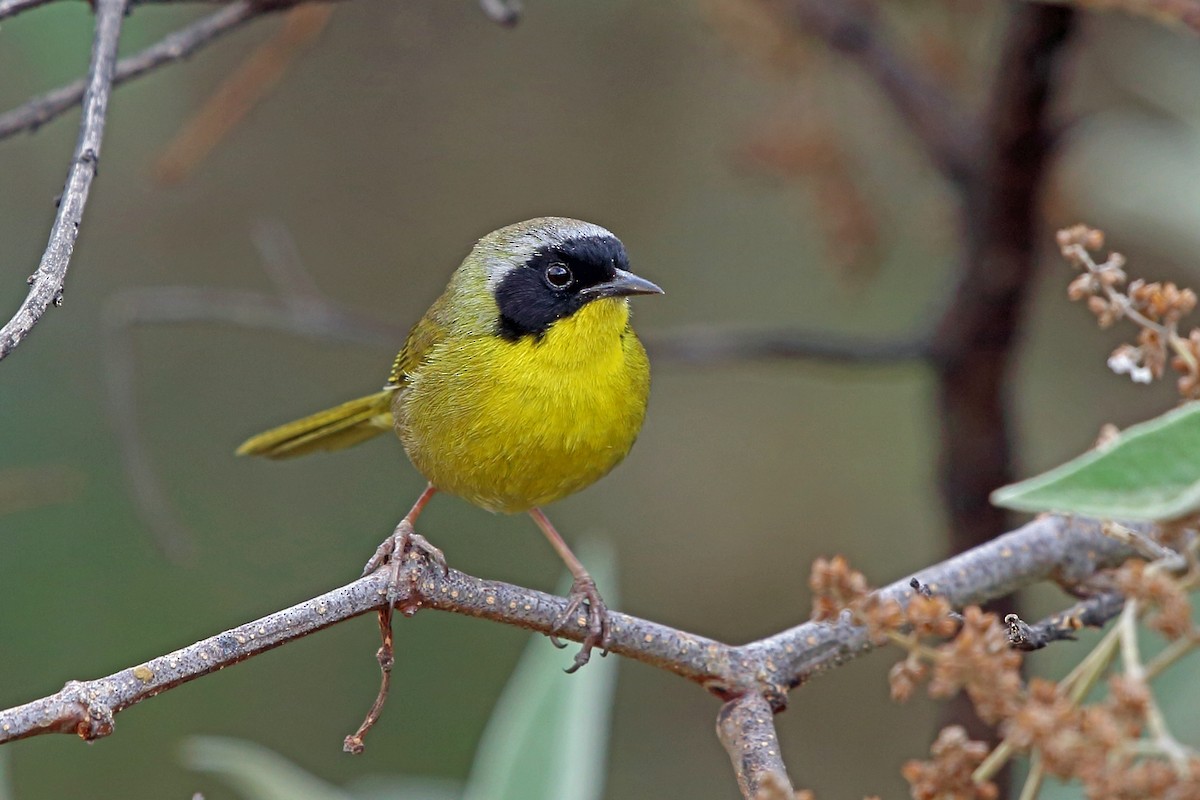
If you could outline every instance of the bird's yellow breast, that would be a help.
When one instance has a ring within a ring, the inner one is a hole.
[[[629,324],[628,304],[623,298],[592,301],[572,315],[554,323],[542,337],[525,336],[514,342],[495,336],[448,337],[433,346],[392,402],[396,429],[413,464],[436,488],[462,497],[486,509],[514,513],[552,502],[587,486],[610,471],[628,453],[642,424],[649,390],[649,365],[643,348]]]

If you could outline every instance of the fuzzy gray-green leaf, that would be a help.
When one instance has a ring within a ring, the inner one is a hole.
[[[1116,439],[1039,476],[1001,488],[991,495],[995,505],[1026,511],[1070,513],[1104,518],[1137,521],[1169,520],[1200,511],[1200,402],[1194,402],[1123,431]]]

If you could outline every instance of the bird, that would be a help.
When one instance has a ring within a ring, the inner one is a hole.
[[[350,447],[392,429],[427,486],[403,520],[367,563],[364,575],[417,549],[445,568],[443,553],[414,531],[418,516],[437,491],[454,495],[491,512],[529,514],[571,572],[573,581],[567,605],[551,629],[552,641],[572,623],[587,628],[570,673],[587,663],[593,648],[608,649],[610,637],[607,609],[593,579],[542,511],[542,507],[585,488],[605,475],[627,456],[644,422],[650,386],[650,366],[645,350],[631,326],[629,297],[664,293],[659,286],[631,272],[626,248],[614,234],[595,224],[563,217],[541,217],[503,227],[479,239],[451,276],[445,290],[410,331],[381,390],[253,436],[236,449],[237,454],[279,459]]]

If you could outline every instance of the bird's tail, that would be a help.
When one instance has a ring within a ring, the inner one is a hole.
[[[334,450],[350,447],[392,428],[393,422],[390,406],[394,390],[389,388],[381,392],[353,400],[264,432],[244,441],[237,450],[237,455],[255,455],[275,459],[294,457],[320,450]]]

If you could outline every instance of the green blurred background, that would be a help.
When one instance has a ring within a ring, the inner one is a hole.
[[[646,338],[686,326],[795,327],[888,337],[920,329],[952,287],[956,231],[952,196],[872,86],[814,42],[781,67],[738,2],[532,2],[517,29],[497,28],[467,0],[339,3],[328,28],[267,99],[178,187],[156,185],[152,163],[187,117],[281,20],[267,19],[115,93],[100,170],[67,283],[66,300],[0,368],[0,612],[0,706],[55,692],[66,680],[98,677],[349,581],[423,486],[395,441],[381,439],[350,452],[278,464],[234,459],[232,450],[247,434],[379,386],[393,353],[223,325],[145,326],[135,333],[137,417],[157,474],[191,535],[191,558],[164,559],[129,496],[106,403],[101,320],[105,300],[127,287],[185,285],[273,291],[251,234],[264,220],[282,223],[322,292],[362,314],[403,326],[417,320],[476,237],[504,224],[544,213],[582,217],[609,227],[625,241],[637,272],[665,286],[667,296],[636,303],[636,324]],[[878,583],[898,578],[944,555],[944,524],[932,478],[936,431],[928,375],[920,366],[853,370],[795,363],[701,368],[658,363],[645,430],[628,461],[598,485],[550,510],[569,540],[596,533],[616,546],[622,610],[734,643],[756,638],[808,617],[807,571],[814,556],[843,552]],[[497,625],[427,612],[398,625],[398,691],[359,759],[340,751],[376,692],[376,623],[360,618],[166,694],[118,716],[116,734],[89,747],[62,735],[7,746],[15,798],[232,798],[227,789],[179,765],[180,742],[196,733],[254,739],[335,784],[372,772],[461,777],[526,635]],[[1195,284],[1200,186],[1200,48],[1192,37],[1124,17],[1090,15],[1072,45],[1061,107],[1064,149],[1047,194],[1044,263],[1013,383],[1022,475],[1054,464],[1088,447],[1102,423],[1130,424],[1172,405],[1172,387],[1134,387],[1105,371],[1106,354],[1128,331],[1098,333],[1088,315],[1064,299],[1069,273],[1050,247],[1054,226],[1081,220],[1107,229],[1137,275]],[[907,795],[897,768],[927,751],[937,713],[931,704],[890,705],[884,674],[893,656],[875,654],[797,692],[778,726],[794,780],[828,798]],[[607,797],[736,797],[732,770],[713,732],[717,702],[692,685],[635,663],[622,663],[614,713]],[[0,145],[0,307],[15,309],[43,247],[76,131],[77,113]],[[800,124],[818,110],[835,131],[875,237],[874,249],[838,267],[853,244],[827,236],[825,196],[806,178],[784,180],[745,156],[765,129]],[[438,498],[423,518],[423,530],[463,571],[543,588],[553,587],[561,567],[527,518],[496,518],[452,498]],[[0,26],[0,108],[79,76],[86,64],[92,19],[85,3],[35,10]],[[909,3],[889,9],[909,45],[932,60],[937,40],[959,54],[944,74],[971,106],[979,101],[1008,7],[1001,3]],[[194,8],[138,7],[127,22],[122,52],[137,50],[196,15]],[[1034,661],[1050,671],[1080,655],[1087,642]],[[1043,611],[1057,602],[1050,591],[1034,599]]]

